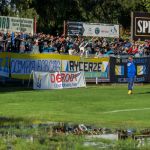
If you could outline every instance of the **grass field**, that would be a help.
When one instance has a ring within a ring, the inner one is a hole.
[[[127,95],[127,85],[119,85],[105,86],[99,85],[97,86],[87,86],[87,88],[70,89],[58,90],[34,90],[22,87],[0,87],[0,117],[8,117],[28,119],[43,121],[65,122],[80,123],[92,124],[101,126],[116,127],[140,127],[144,128],[150,126],[150,85],[139,86],[135,86],[134,95]]]

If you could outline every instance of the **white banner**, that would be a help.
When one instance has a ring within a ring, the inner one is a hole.
[[[72,22],[68,21],[67,24],[67,31],[68,35],[76,35],[96,37],[117,37],[118,39],[119,35],[119,25],[111,24],[94,23],[77,22]]]
[[[24,18],[12,17],[4,16],[0,16],[0,28],[1,32],[2,30],[6,32],[20,32],[29,33],[33,34],[33,19]]]
[[[71,88],[84,87],[86,86],[84,72],[58,72],[50,73],[46,72],[48,73],[40,72],[34,72],[33,75],[33,89],[56,89]]]
[[[34,78],[33,83],[33,89],[48,89],[49,85],[49,74],[48,73],[40,72],[34,72],[33,75],[33,80]]]
[[[119,37],[119,25],[102,24],[97,24],[83,23],[84,33],[83,31],[83,36],[91,36],[106,37]]]

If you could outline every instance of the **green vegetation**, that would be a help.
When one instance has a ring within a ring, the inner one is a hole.
[[[129,138],[126,140],[119,140],[119,141],[99,139],[95,138],[89,139],[83,134],[77,135],[72,132],[70,134],[62,132],[55,132],[50,125],[43,125],[47,122],[71,122],[75,124],[80,124],[82,123],[92,125],[96,127],[108,127],[114,129],[137,129],[137,135],[140,129],[148,128],[150,124],[149,118],[150,112],[149,101],[150,89],[150,85],[139,85],[135,86],[134,95],[127,95],[127,89],[126,85],[119,85],[105,86],[101,85],[95,86],[89,86],[86,88],[55,90],[33,90],[29,88],[13,86],[5,86],[0,87],[0,150],[11,149],[20,150],[49,150],[64,150],[68,149],[73,150],[93,150],[97,149],[110,150],[148,150],[150,145],[149,141],[143,145],[139,145],[138,141]]]
[[[112,127],[150,127],[150,122],[149,118],[150,114],[150,103],[149,99],[150,91],[150,85],[140,86],[136,86],[135,90],[133,95],[127,95],[127,86],[103,86],[99,85],[99,86],[83,88],[74,89],[54,90],[34,90],[26,88],[20,87],[9,87],[11,88],[3,87],[0,88],[0,116],[4,117],[13,118],[21,118],[29,120],[38,121],[66,122],[79,123],[85,123],[105,126]]]
[[[38,130],[32,135],[27,137],[27,136],[18,137],[16,136],[17,134],[15,133],[11,135],[11,134],[5,136],[1,136],[0,139],[0,150],[12,149],[17,150],[68,150],[66,149],[73,150],[120,150],[149,150],[150,143],[145,141],[145,143],[144,145],[140,145],[138,141],[135,141],[131,139],[121,140],[118,141],[114,140],[110,140],[102,139],[98,138],[88,139],[84,136],[70,135],[58,135],[52,136],[48,135],[48,132],[39,132],[42,130]]]
[[[116,23],[121,25],[126,29],[130,30],[130,17],[131,11],[141,11],[146,12],[150,11],[150,0],[95,0],[41,0],[12,0],[9,2],[5,0],[0,0],[0,15],[16,16],[28,18],[32,18],[36,16],[38,20],[37,25],[38,23],[38,32],[57,33],[55,32],[62,33],[63,29],[63,20],[78,21],[90,22],[111,23]]]

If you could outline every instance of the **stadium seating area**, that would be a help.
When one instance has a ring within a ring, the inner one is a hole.
[[[24,53],[28,53],[32,54],[39,53],[60,53],[72,55],[90,55],[96,57],[96,58],[104,56],[115,55],[134,55],[138,57],[141,56],[146,56],[150,55],[150,41],[146,40],[142,42],[143,41],[132,41],[128,39],[116,38],[109,40],[111,39],[103,38],[96,38],[96,37],[91,39],[89,38],[79,37],[59,36],[53,36],[49,34],[45,34],[41,33],[35,34],[34,35],[21,33],[8,33],[0,32],[0,52],[7,52]]]

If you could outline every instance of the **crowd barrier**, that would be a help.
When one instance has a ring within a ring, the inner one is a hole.
[[[0,71],[1,69],[0,75],[3,76],[9,77],[13,79],[26,79],[28,80],[32,71],[47,72],[59,72],[57,71],[64,72],[68,72],[72,71],[73,72],[84,71],[85,77],[87,81],[91,81],[92,83],[96,78],[100,79],[98,80],[104,82],[109,82],[110,77],[109,76],[109,59],[108,57],[100,58],[94,59],[96,58],[86,58],[78,56],[69,55],[55,54],[25,54],[5,53],[1,53],[0,58]]]
[[[126,57],[121,58],[119,57],[112,57],[92,58],[88,58],[77,56],[70,55],[54,54],[26,54],[4,53],[0,53],[0,76],[2,77],[6,77],[13,80],[14,79],[18,79],[29,80],[31,72],[33,71],[46,72],[69,72],[73,72],[84,71],[86,81],[89,82],[105,82],[122,83],[127,82],[127,64],[128,58]],[[136,68],[136,82],[149,82],[150,80],[150,57],[137,57],[139,58],[134,58],[134,60]]]

